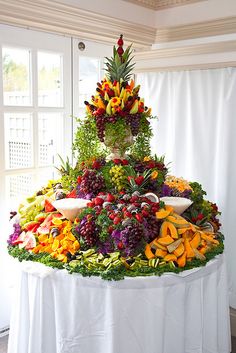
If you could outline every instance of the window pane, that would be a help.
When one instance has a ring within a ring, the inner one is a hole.
[[[79,108],[84,108],[84,102],[85,100],[90,101],[91,99],[91,95],[95,95],[95,88],[94,84],[99,81],[100,77],[100,64],[101,60],[100,59],[85,57],[80,57],[79,60]]]
[[[31,114],[27,113],[5,113],[5,139],[6,167],[7,169],[22,168],[32,167],[33,163],[32,133],[32,118]]]
[[[39,113],[38,119],[39,149],[39,166],[46,166],[53,165],[55,161],[55,157],[57,153],[61,153],[63,141],[63,114],[57,113]]]
[[[52,54],[43,52],[39,52],[38,55],[38,105],[40,106],[55,107],[59,107],[63,106],[63,86],[62,77],[63,59],[61,55],[57,54]]]
[[[17,202],[21,202],[25,197],[30,196],[34,191],[35,193],[34,186],[34,179],[33,174],[20,174],[16,175],[6,176],[6,187],[7,191],[8,199],[10,199],[11,203],[15,201],[15,202],[17,206]]]
[[[30,51],[16,48],[2,48],[3,81],[4,103],[6,105],[26,106],[31,104],[30,83]]]

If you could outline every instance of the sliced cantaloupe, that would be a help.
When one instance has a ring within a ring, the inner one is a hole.
[[[202,239],[203,239],[209,242],[213,243],[217,245],[219,244],[219,241],[213,238],[214,234],[213,232],[212,235],[208,235],[202,232],[201,231],[201,235]]]
[[[167,235],[166,237],[162,237],[158,238],[157,243],[159,243],[161,245],[166,246],[174,242],[174,240],[171,236]]]
[[[181,256],[185,251],[185,248],[182,242],[176,249],[174,252],[174,254],[177,258]]]
[[[204,255],[208,250],[208,247],[209,246],[205,245],[203,246],[199,249],[198,249],[200,253]]]
[[[164,260],[168,262],[173,261],[177,261],[177,257],[173,254],[167,254],[164,258]]]
[[[195,256],[194,252],[192,248],[188,239],[186,237],[184,240],[184,244],[186,252],[187,259],[188,258],[194,258]]]
[[[167,255],[167,251],[160,249],[157,248],[155,254],[156,257],[160,257],[163,258]]]
[[[145,251],[145,255],[149,261],[150,258],[151,259],[155,258],[155,256],[151,249],[151,248],[150,244],[146,244]]]
[[[42,251],[43,247],[44,248],[42,244],[38,244],[35,248],[32,249],[32,252],[36,254]]]
[[[182,268],[183,267],[185,267],[187,258],[187,254],[185,250],[182,255],[179,257],[178,256],[177,262],[178,266]]]
[[[40,243],[45,243],[48,239],[48,234],[42,234],[38,236],[38,239]]]
[[[179,239],[173,242],[169,245],[168,244],[167,248],[169,252],[170,253],[171,253],[177,249],[180,244],[182,244],[182,239]]]
[[[167,217],[167,221],[171,222],[176,228],[185,228],[189,227],[189,223],[182,217],[178,217],[178,218],[173,215],[171,215]]]
[[[200,252],[195,248],[193,248],[194,253],[196,258],[202,261],[203,261],[207,258],[204,256],[205,255]]]
[[[201,236],[200,232],[196,232],[193,238],[190,242],[191,247],[197,249],[200,244],[201,244]]]
[[[163,219],[170,215],[173,209],[171,211],[171,207],[170,209],[163,208],[161,209],[157,212],[156,213],[156,218],[159,219]]]
[[[166,221],[164,221],[161,226],[160,231],[160,235],[161,237],[165,237],[165,236],[169,235],[174,239],[178,239],[178,233],[176,228],[173,224],[173,223]]]
[[[185,227],[183,228],[178,228],[178,233],[179,235],[183,235],[185,233],[189,231],[191,231],[191,227]]]

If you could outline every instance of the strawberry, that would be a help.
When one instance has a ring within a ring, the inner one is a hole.
[[[115,220],[113,219],[117,216],[113,213],[110,213],[109,216],[110,219],[113,220]]]
[[[112,233],[114,229],[112,225],[110,225],[108,229],[108,233],[111,234]]]
[[[146,217],[150,216],[149,215],[149,212],[146,210],[144,209],[141,211],[143,216]]]
[[[141,214],[136,214],[135,216],[138,222],[141,223],[143,222],[143,215]]]
[[[129,164],[128,160],[124,159],[122,161],[122,165],[128,165]]]
[[[143,182],[144,181],[144,177],[143,176],[139,176],[135,178],[135,183],[140,186]]]
[[[131,180],[135,178],[132,176],[128,176],[127,178],[130,183],[130,179]]]
[[[121,164],[121,159],[113,159],[114,164]]]
[[[101,164],[97,161],[94,161],[92,164],[92,168],[97,170],[101,168]]]
[[[201,213],[199,213],[197,217],[197,220],[202,220],[204,217],[205,216]]]
[[[123,243],[121,241],[117,244],[117,248],[120,250],[122,250],[124,247]]]
[[[87,203],[87,207],[89,207],[93,208],[95,206],[95,202],[93,201]]]
[[[109,192],[107,195],[107,202],[111,202],[115,201],[115,197],[111,194]]]
[[[83,177],[79,176],[77,178],[77,183],[80,184],[82,180],[82,178]]]
[[[125,211],[124,213],[124,217],[131,218],[132,218],[132,213],[128,211]]]
[[[101,206],[104,202],[104,200],[102,198],[98,197],[97,196],[94,200],[95,206]]]
[[[114,224],[116,225],[120,223],[121,222],[121,218],[118,216],[116,216],[113,221]]]

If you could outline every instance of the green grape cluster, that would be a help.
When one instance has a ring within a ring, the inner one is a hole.
[[[112,183],[113,183],[118,191],[120,191],[125,187],[126,181],[125,171],[123,167],[120,165],[115,165],[113,166],[112,166],[109,172],[110,174]]]

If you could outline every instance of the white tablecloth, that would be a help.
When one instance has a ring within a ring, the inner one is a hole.
[[[180,275],[168,274],[158,277],[127,278],[121,281],[105,281],[97,277],[85,278],[75,274],[71,275],[65,271],[49,269],[40,264],[30,263],[23,264],[20,283],[11,323],[8,353],[229,353],[231,349],[230,342],[229,312],[227,282],[224,256],[222,255],[210,262],[205,267],[184,272]]]

